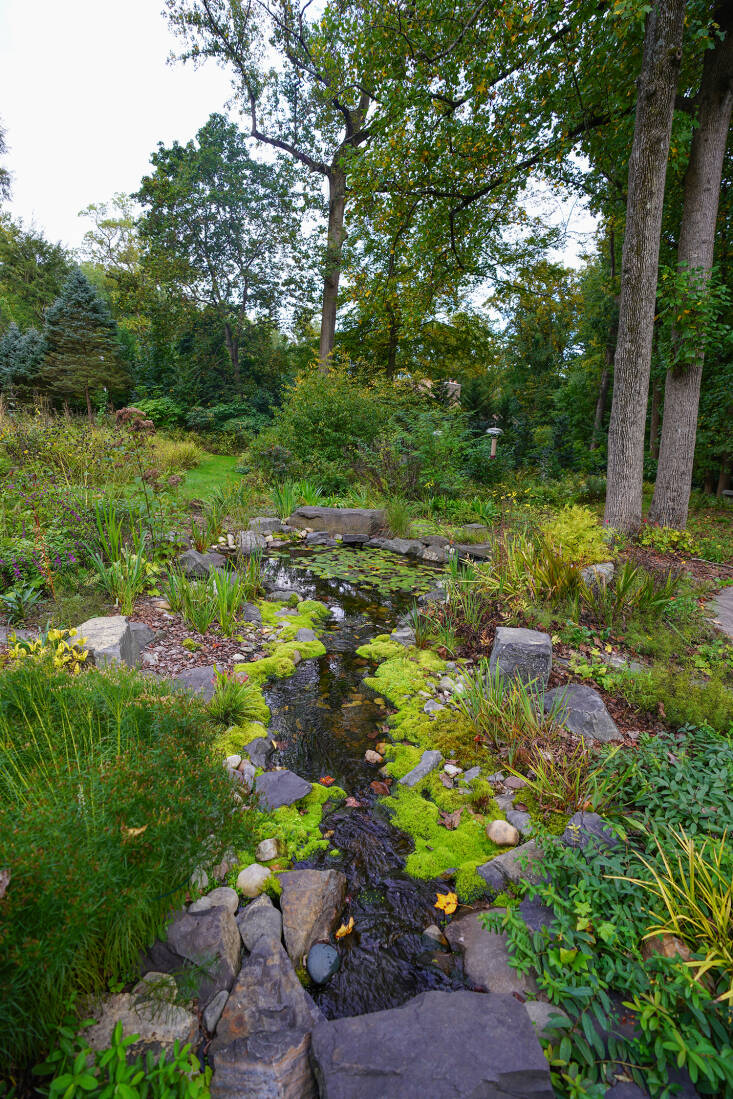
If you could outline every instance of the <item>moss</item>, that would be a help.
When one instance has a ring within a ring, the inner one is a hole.
[[[541,824],[543,830],[555,836],[561,836],[565,828],[570,815],[566,813],[548,812],[541,809],[538,796],[530,786],[524,786],[521,791],[521,800],[526,806],[532,820]]]
[[[390,635],[384,634],[378,636],[368,643],[361,646],[356,650],[357,654],[363,658],[379,662],[382,662],[405,653],[404,647],[399,643],[391,640]]]
[[[266,881],[263,891],[274,900],[278,900],[282,893],[282,886],[276,874],[272,874]]]
[[[315,782],[310,794],[294,805],[282,807],[262,819],[257,826],[256,831],[257,843],[261,839],[273,837],[281,840],[288,858],[292,860],[303,860],[319,850],[327,850],[330,842],[322,836],[320,829],[324,807],[329,802],[339,802],[346,798],[346,792],[337,786],[325,787]]]
[[[314,659],[325,655],[326,649],[322,642],[318,640],[308,642],[286,641],[277,645],[274,651],[278,656],[286,656],[292,660],[292,654],[297,651],[303,660]]]
[[[242,725],[230,727],[216,738],[213,745],[216,753],[221,755],[225,758],[230,755],[241,754],[243,748],[253,740],[261,736],[267,736],[267,729],[264,724],[258,721],[250,721]],[[269,719],[269,709],[267,715]]]

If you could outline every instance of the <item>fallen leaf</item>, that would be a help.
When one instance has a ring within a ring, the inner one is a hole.
[[[458,904],[457,894],[451,892],[446,894],[442,894],[436,893],[437,900],[433,907],[444,912],[445,914],[450,915],[456,911]]]
[[[334,784],[335,780],[332,776],[326,775],[319,778],[318,782],[322,785],[328,787]]]
[[[351,934],[354,928],[354,917],[351,915],[347,923],[343,924],[336,930],[335,935],[336,939],[339,940]]]
[[[122,835],[132,838],[136,837],[144,833],[149,825],[147,825],[137,828],[129,828],[123,825],[121,827]]]
[[[361,803],[358,799],[352,796],[348,796],[345,803],[347,807],[356,808],[360,807]]]
[[[11,872],[9,868],[0,869],[0,900],[4,897],[11,879]]]
[[[462,807],[451,813],[440,811],[439,816],[440,823],[448,830],[454,830],[459,826],[463,807]]]
[[[375,780],[370,783],[370,789],[375,793],[381,796],[388,796],[390,792],[388,784],[382,781]]]

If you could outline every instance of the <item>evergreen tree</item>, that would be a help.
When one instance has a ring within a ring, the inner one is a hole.
[[[85,399],[88,413],[92,419],[91,394],[105,387],[112,394],[123,394],[129,386],[130,378],[122,359],[117,327],[106,305],[81,271],[76,269],[69,277],[60,296],[46,312],[45,338],[47,349],[41,375],[42,383],[52,394],[76,400]]]
[[[31,386],[37,377],[44,356],[45,346],[42,335],[34,328],[29,328],[24,332],[13,322],[0,338],[0,388],[4,390],[17,386],[25,388]]]

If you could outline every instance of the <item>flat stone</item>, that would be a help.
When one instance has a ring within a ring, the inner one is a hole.
[[[455,992],[427,991],[395,1009],[321,1022],[313,1029],[311,1055],[322,1098],[329,1099],[472,1099],[554,1099],[548,1065],[524,1006],[510,995],[476,993],[464,990]]]
[[[538,900],[524,897],[518,907],[519,914],[530,931],[534,932],[545,928],[550,929],[554,922],[555,916],[552,908]]]
[[[255,785],[255,790],[263,809],[271,811],[275,809],[293,804],[305,797],[312,791],[312,785],[291,771],[287,770],[267,772],[258,776]]]
[[[305,541],[307,545],[316,545],[333,547],[337,544],[336,540],[326,531],[314,531],[306,533]]]
[[[514,847],[519,842],[519,830],[506,820],[497,819],[488,823],[486,827],[487,837],[494,843],[500,846]]]
[[[481,773],[481,769],[478,765],[469,769],[464,772],[460,780],[461,785],[465,784],[467,785],[480,777]]]
[[[190,914],[206,911],[211,908],[220,907],[228,909],[234,915],[239,905],[239,897],[235,889],[225,886],[219,886],[187,907]]]
[[[248,524],[248,530],[262,535],[275,532],[282,532],[284,524],[278,517],[261,516],[252,518]]]
[[[282,853],[282,845],[280,840],[276,838],[268,838],[261,841],[257,846],[255,850],[255,857],[258,862],[269,862],[279,857]]]
[[[390,640],[397,642],[405,647],[409,647],[415,644],[416,637],[413,629],[409,627],[405,626],[394,630],[390,636]]]
[[[488,930],[482,925],[480,913],[473,913],[451,922],[446,929],[445,935],[452,949],[462,954],[465,976],[471,984],[481,989],[504,994],[518,994],[524,996],[537,993],[536,980],[530,975],[525,975],[510,966],[506,934],[502,932],[496,933]],[[488,910],[503,913],[502,909]]]
[[[324,871],[305,869],[280,874],[279,879],[282,889],[280,904],[283,921],[283,935],[288,954],[295,965],[300,966],[312,945],[319,940],[326,939],[337,922],[344,905],[347,885],[346,875],[336,870]]]
[[[309,643],[318,640],[316,632],[312,629],[303,627],[297,630],[295,638],[295,641],[301,643]]]
[[[583,849],[593,845],[602,848],[614,849],[621,846],[621,840],[616,836],[611,827],[601,816],[595,813],[577,812],[570,818],[560,840],[567,846]]]
[[[330,944],[318,942],[309,949],[306,965],[307,971],[312,980],[319,984],[323,984],[338,971],[340,964],[340,957],[337,950]]]
[[[518,831],[521,837],[526,838],[532,834],[533,829],[530,813],[514,809],[510,809],[505,811],[507,821]]]
[[[251,530],[239,532],[236,537],[236,549],[239,554],[245,556],[249,556],[253,554],[260,553],[266,548],[267,543],[264,535]]]
[[[444,771],[449,777],[454,778],[463,773],[461,768],[455,765],[451,764],[446,764],[443,769]]]
[[[264,889],[272,874],[269,868],[262,866],[255,862],[240,871],[237,878],[236,886],[239,893],[243,896],[249,898],[257,897]]]
[[[171,949],[196,967],[196,979],[198,983],[198,998],[202,1007],[207,1005],[220,990],[230,988],[239,969],[241,950],[241,939],[234,916],[226,907],[213,907],[206,911],[194,914],[187,913],[174,920],[167,929],[167,940]]]
[[[189,549],[176,558],[176,566],[189,578],[206,578],[214,568],[220,568],[226,565],[226,558],[221,554],[214,552],[202,553],[194,549]]]
[[[569,1017],[564,1011],[553,1004],[538,1000],[528,1000],[523,1004],[531,1021],[540,1037],[549,1040],[557,1030],[558,1024],[562,1025],[563,1021],[568,1021]]]
[[[526,684],[532,682],[544,688],[547,684],[552,666],[552,644],[550,636],[546,633],[526,629],[506,627],[497,627],[490,657],[490,669],[492,673],[499,671],[506,677],[519,678]]]
[[[210,701],[213,696],[215,683],[215,669],[213,665],[192,667],[179,673],[173,680],[176,686],[200,696],[205,701]]]
[[[93,1050],[104,1050],[110,1046],[114,1028],[120,1021],[125,1035],[136,1034],[140,1037],[128,1049],[128,1054],[135,1056],[150,1051],[157,1055],[159,1051],[172,1049],[176,1041],[182,1045],[194,1043],[198,1035],[198,1021],[191,1011],[176,1003],[177,989],[174,976],[161,972],[148,972],[130,993],[115,994],[104,999],[93,1014],[98,1021],[84,1032],[84,1038]]]
[[[450,542],[449,538],[443,535],[425,535],[421,540],[425,546],[430,546],[442,548],[449,546]]]
[[[518,790],[527,785],[526,781],[518,775],[509,775],[508,777],[498,780],[504,782],[505,787],[511,790]],[[496,773],[500,775],[501,771]]]
[[[476,560],[491,560],[493,556],[493,543],[486,542],[484,543],[462,544],[458,543],[453,546],[453,552],[458,556],[459,560],[473,559]]]
[[[599,693],[587,684],[553,688],[544,694],[544,708],[547,712],[556,707],[559,721],[570,731],[588,741],[597,740],[606,742],[619,738],[620,734]]]
[[[203,1020],[205,1028],[210,1034],[214,1033],[217,1025],[228,999],[229,993],[225,990],[221,990],[212,1000],[203,1012]]]
[[[530,840],[523,844],[505,852],[477,868],[477,872],[494,892],[501,892],[508,883],[517,884],[521,881],[536,882],[540,880],[542,872],[542,853],[535,840]]]
[[[265,736],[261,736],[254,739],[244,746],[243,750],[248,755],[250,760],[255,767],[265,769],[270,765],[275,750],[271,740]]]
[[[429,544],[424,546],[417,556],[421,559],[429,563],[440,564],[445,564],[448,557],[448,553],[445,545],[437,545]]]
[[[248,951],[252,951],[261,937],[280,943],[282,936],[282,915],[267,895],[262,894],[248,904],[237,916],[237,922],[244,946]]]
[[[385,526],[386,514],[382,509],[338,508],[315,506],[306,506],[296,509],[287,521],[288,525],[297,529],[310,528],[315,531],[326,531],[330,534],[357,535],[367,538],[374,536]]]
[[[439,750],[428,750],[423,753],[420,761],[417,766],[400,779],[400,783],[409,787],[413,787],[422,780],[443,761],[443,757]]]
[[[92,660],[99,667],[116,663],[123,663],[131,667],[137,666],[140,659],[140,648],[127,617],[118,615],[92,618],[76,627],[75,642],[89,651]]]

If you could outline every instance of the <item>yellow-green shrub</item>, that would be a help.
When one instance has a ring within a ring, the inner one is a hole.
[[[570,562],[577,565],[587,565],[609,560],[609,548],[602,529],[593,513],[586,507],[574,505],[561,509],[554,518],[542,526],[542,532],[546,539]]]

